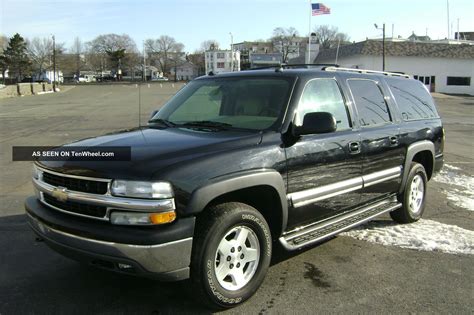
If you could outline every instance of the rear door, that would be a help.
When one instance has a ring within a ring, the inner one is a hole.
[[[360,129],[361,145],[361,150],[363,158],[362,173],[362,178],[365,186],[361,192],[361,202],[366,203],[381,199],[392,193],[397,192],[401,182],[402,167],[404,155],[399,138],[399,121],[387,92],[388,90],[382,81],[376,78],[372,79],[353,78],[346,81],[350,89]]]
[[[359,134],[353,131],[350,115],[350,111],[342,94],[338,82],[333,78],[320,78],[310,80],[306,83],[297,107],[293,122],[297,127],[302,124],[304,115],[310,112],[330,112],[337,119],[337,128],[336,132],[324,134],[304,135],[286,148],[288,171],[288,196],[294,206],[289,210],[288,228],[293,228],[333,216],[358,204],[360,198],[356,190],[362,188],[361,173],[362,164],[360,150],[350,151],[351,144],[359,144]]]

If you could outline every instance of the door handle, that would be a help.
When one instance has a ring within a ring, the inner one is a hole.
[[[394,146],[398,145],[398,137],[396,136],[391,136],[390,138],[389,136],[390,145]]]
[[[352,154],[357,154],[361,152],[360,146],[360,142],[350,142],[349,145],[349,152]]]

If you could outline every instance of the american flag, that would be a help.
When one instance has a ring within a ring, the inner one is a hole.
[[[330,8],[321,3],[314,3],[316,4],[311,4],[312,8],[312,16],[327,14],[330,14]]]

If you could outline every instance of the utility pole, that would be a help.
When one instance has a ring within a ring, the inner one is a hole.
[[[310,52],[311,46],[311,24],[312,10],[310,10],[309,11],[309,23],[308,36],[307,53],[307,57],[306,64],[310,64],[311,62],[311,50]],[[313,1],[309,0],[309,3],[310,9],[312,9],[312,2]]]
[[[457,36],[456,38],[459,42],[460,38],[459,23],[459,17],[457,20]]]
[[[338,41],[336,53],[335,63],[337,66],[338,61],[338,57],[340,44],[340,38],[338,38]]]
[[[385,70],[385,23],[383,23],[383,34],[382,49],[383,53],[382,51],[383,57],[383,66],[382,68],[384,72]]]
[[[232,32],[229,32],[231,39],[231,72],[235,71],[234,70],[234,62],[233,45],[233,36]]]
[[[145,43],[143,40],[143,81],[146,81],[146,54],[145,47]]]
[[[55,37],[56,36],[52,35],[53,45],[53,91],[56,92],[56,58],[55,41]]]
[[[382,48],[382,71],[385,71],[385,23],[383,23],[383,27],[381,28],[379,28],[377,24],[374,24],[375,28],[383,31]]]

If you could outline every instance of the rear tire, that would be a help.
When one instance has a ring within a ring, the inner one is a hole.
[[[270,230],[263,216],[255,209],[243,203],[232,202],[214,206],[198,219],[195,236],[191,264],[191,280],[194,289],[201,301],[206,301],[208,305],[220,308],[228,308],[233,307],[249,299],[256,291],[263,281],[269,266],[272,252],[272,242]]]
[[[402,207],[390,213],[391,218],[398,223],[410,223],[418,221],[422,217],[425,207],[427,184],[427,175],[425,169],[420,163],[412,162],[403,193],[398,198],[401,203],[402,201]]]

